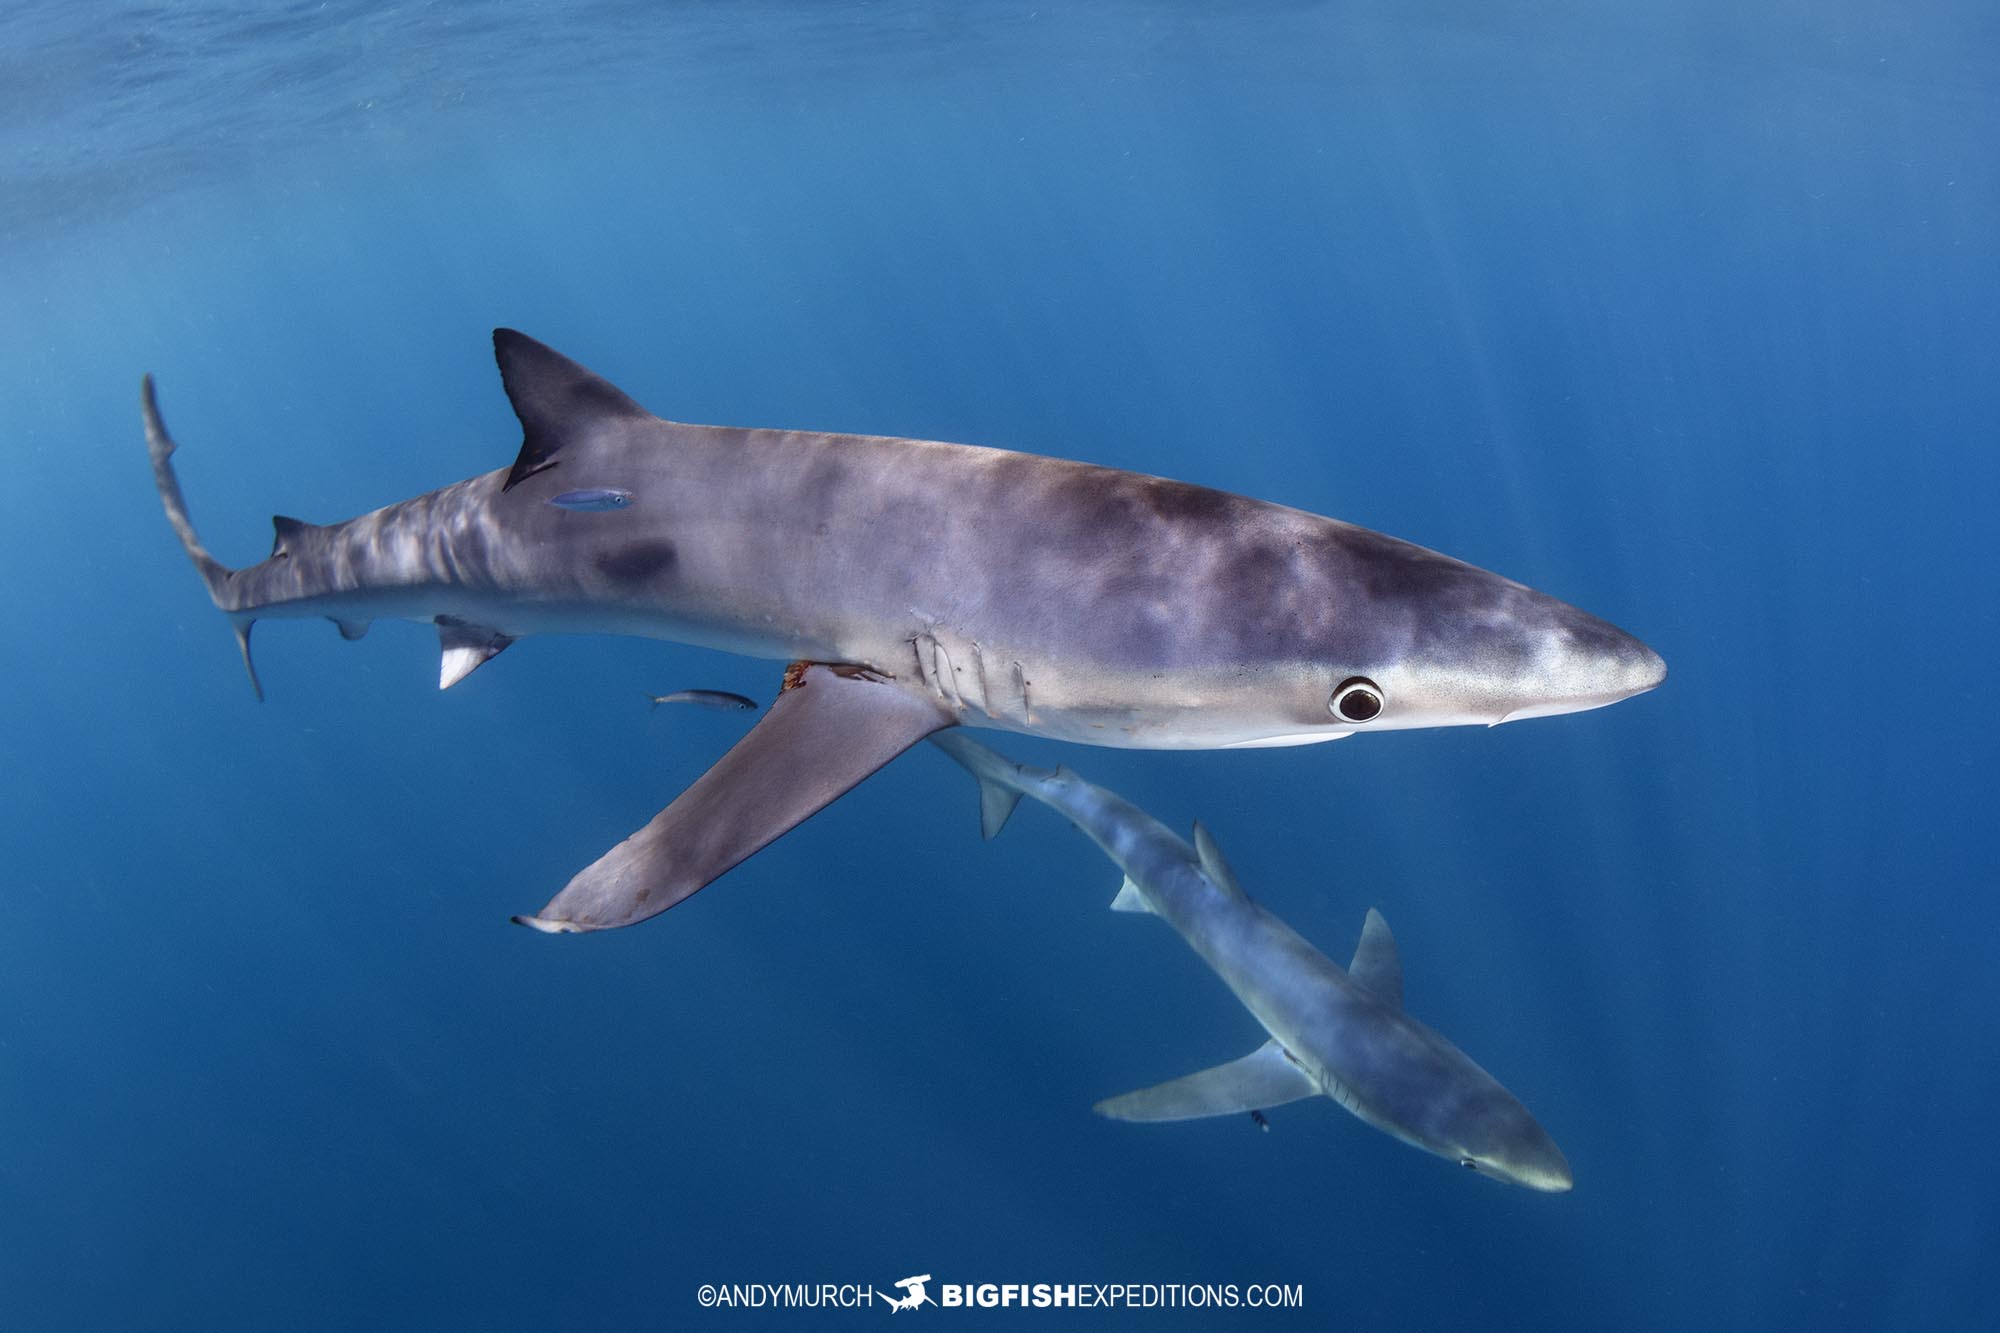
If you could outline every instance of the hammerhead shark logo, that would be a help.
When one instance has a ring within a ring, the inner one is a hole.
[[[331,526],[276,516],[270,557],[242,569],[222,565],[195,536],[150,377],[142,403],[152,467],[167,517],[249,660],[251,625],[266,618],[324,618],[355,640],[378,618],[417,620],[437,628],[441,687],[451,686],[528,634],[606,632],[673,640],[789,662],[776,701],[743,739],[655,819],[579,874],[524,925],[561,934],[623,927],[669,909],[848,790],[928,734],[963,724],[1123,748],[1195,749],[1306,744],[1368,731],[1498,722],[1595,708],[1655,687],[1666,673],[1657,654],[1619,629],[1544,594],[1437,553],[1351,524],[1193,485],[1059,459],[937,442],[680,424],[656,417],[608,381],[531,338],[506,328],[493,334],[500,374],[524,435],[514,464]]]
[[[905,1291],[904,1297],[893,1297],[878,1290],[877,1294],[886,1300],[892,1313],[915,1309],[926,1303],[935,1305],[936,1301],[927,1294],[926,1285],[933,1275],[915,1275],[903,1279],[893,1284]]]

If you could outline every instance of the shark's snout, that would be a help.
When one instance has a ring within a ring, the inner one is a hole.
[[[1573,1189],[1573,1178],[1567,1161],[1553,1143],[1548,1143],[1546,1152],[1523,1160],[1503,1161],[1466,1159],[1465,1164],[1496,1180],[1547,1193],[1565,1193]]]
[[[1511,1164],[1511,1177],[1514,1183],[1543,1192],[1558,1193],[1568,1192],[1573,1188],[1574,1180],[1567,1160],[1553,1141],[1545,1137],[1538,1151],[1523,1159]]]
[[[1663,658],[1645,643],[1613,625],[1565,605],[1545,640],[1545,647],[1526,690],[1527,698],[1495,720],[1500,722],[1578,712],[1602,707],[1654,689],[1663,682],[1668,672]]]

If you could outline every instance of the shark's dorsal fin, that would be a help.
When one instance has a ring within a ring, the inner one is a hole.
[[[514,638],[492,629],[449,616],[438,616],[435,620],[440,635],[441,657],[439,690],[450,688],[514,642]]]
[[[296,537],[319,526],[287,516],[273,515],[274,540],[271,554],[273,558],[291,556]]]
[[[328,617],[336,626],[342,638],[348,641],[359,640],[365,636],[372,622],[368,620],[360,620],[335,617]]]
[[[1194,843],[1200,867],[1209,879],[1233,898],[1242,899],[1248,898],[1221,853],[1213,837],[1201,822],[1196,821],[1193,828]]]
[[[1348,970],[1350,980],[1400,1010],[1403,1003],[1402,972],[1398,950],[1387,923],[1378,911],[1371,907],[1367,914],[1362,934]]]
[[[648,416],[644,409],[608,381],[534,339],[511,329],[497,328],[492,337],[504,388],[525,432],[522,447],[502,491],[508,490],[530,475],[555,465],[563,447],[607,418]]]

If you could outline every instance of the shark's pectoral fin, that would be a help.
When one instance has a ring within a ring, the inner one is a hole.
[[[786,687],[758,724],[694,784],[648,824],[577,875],[537,916],[514,919],[544,932],[567,933],[627,926],[672,907],[825,806],[922,738],[954,723],[954,716],[940,705],[857,668],[796,664],[786,672]]]
[[[451,616],[437,616],[435,622],[439,631],[441,653],[439,689],[448,689],[516,641],[512,636]],[[343,625],[343,636],[348,633]]]
[[[1273,1038],[1246,1057],[1169,1082],[1102,1101],[1092,1109],[1109,1118],[1131,1121],[1172,1121],[1243,1113],[1285,1104],[1319,1093],[1320,1089]]]
[[[1377,910],[1369,908],[1362,934],[1348,969],[1350,980],[1399,1010],[1403,1003],[1402,971],[1397,947],[1385,920]]]

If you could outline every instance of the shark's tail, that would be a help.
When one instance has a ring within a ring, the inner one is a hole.
[[[928,739],[976,777],[979,785],[982,835],[989,840],[997,835],[1013,812],[1026,789],[1024,782],[1053,777],[1053,772],[1015,763],[956,729],[935,732]]]
[[[189,516],[187,506],[171,460],[177,446],[169,434],[158,411],[154,381],[149,374],[142,379],[142,407],[148,446],[156,484],[169,522],[201,576],[217,608],[230,611],[225,591],[234,572],[213,557],[198,538]],[[255,619],[245,614],[231,611],[231,621],[255,695],[260,701],[264,698],[251,655],[250,634]]]

